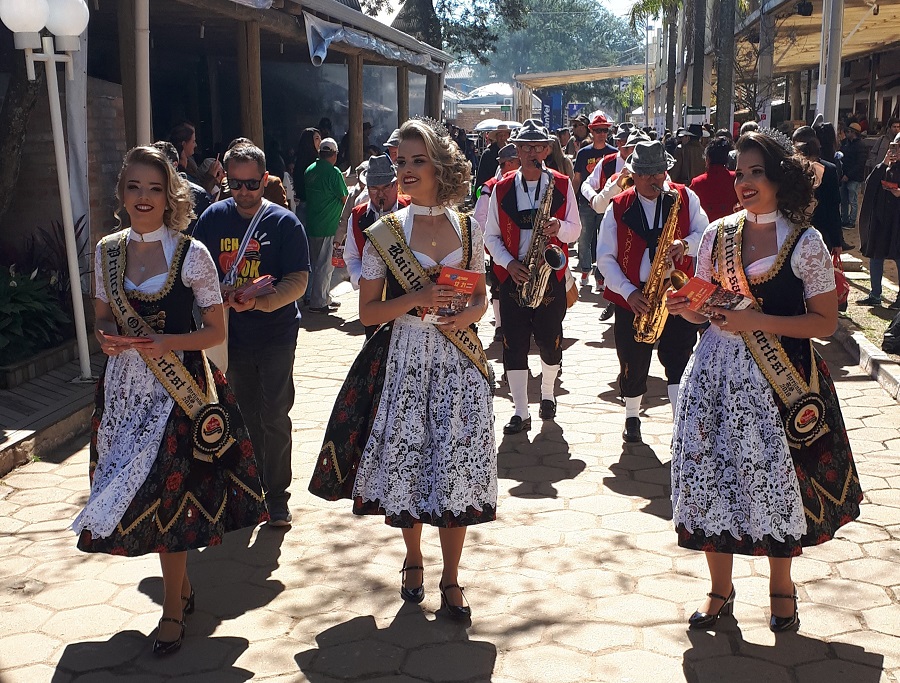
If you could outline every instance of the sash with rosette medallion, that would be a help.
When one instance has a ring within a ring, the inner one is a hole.
[[[231,434],[229,413],[218,401],[215,383],[209,363],[202,351],[206,379],[207,393],[203,392],[180,358],[173,351],[154,359],[145,353],[136,344],[135,349],[161,384],[192,421],[191,433],[194,458],[207,462],[213,462],[224,454],[235,442]],[[120,327],[126,334],[136,336],[149,336],[155,332],[130,304],[125,293],[124,281],[126,264],[127,231],[104,238],[103,261],[106,288],[111,309]],[[180,240],[190,239],[183,235],[177,235]]]
[[[791,361],[782,345],[778,335],[758,330],[740,333],[749,351],[773,390],[788,409],[782,413],[788,444],[794,448],[808,445],[830,430],[825,421],[825,403],[819,392],[819,373],[813,361],[810,371],[810,382],[806,381]],[[751,299],[756,310],[762,310],[752,292],[744,270],[741,249],[745,214],[737,214],[722,220],[717,233],[719,278],[723,287]],[[805,228],[797,225],[784,244],[795,244]],[[815,358],[812,340],[808,340],[811,358]]]

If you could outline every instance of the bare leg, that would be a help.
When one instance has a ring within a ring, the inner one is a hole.
[[[183,602],[181,598],[183,587],[187,574],[186,570],[187,552],[183,551],[172,553],[159,553],[163,579],[164,594],[163,601],[163,616],[179,620],[183,620]],[[158,640],[166,642],[176,641],[180,635],[180,626],[171,622],[162,622],[159,627]]]
[[[769,586],[771,594],[793,595],[795,590],[791,575],[792,558],[781,558],[769,557],[770,569],[770,579]],[[773,615],[780,617],[791,617],[794,613],[794,603],[793,599],[777,598],[771,598],[770,602]]]
[[[440,528],[439,532],[443,561],[443,568],[441,580],[441,585],[446,586],[458,583],[458,570],[466,534],[466,526],[453,528]],[[465,604],[461,593],[456,587],[446,592],[447,599],[449,604],[460,607]]]
[[[733,587],[732,579],[733,555],[724,553],[707,552],[706,557],[710,572],[711,584],[711,592],[727,597],[729,596]],[[707,614],[716,614],[724,604],[723,600],[707,597],[705,601],[698,610]]]
[[[406,551],[405,566],[424,566],[421,546],[422,524],[417,524],[410,528],[406,528],[402,529],[403,540],[406,546]],[[403,587],[412,589],[417,588],[423,584],[424,575],[422,570],[412,570],[404,573],[403,578]]]

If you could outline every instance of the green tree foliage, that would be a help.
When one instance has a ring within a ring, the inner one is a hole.
[[[374,14],[400,8],[400,12],[394,26],[434,46],[445,49],[455,54],[480,60],[493,49],[501,33],[515,30],[523,26],[527,9],[527,0],[361,0],[361,5],[367,13]]]
[[[501,33],[493,53],[486,55],[485,65],[476,71],[482,79],[511,81],[514,75],[522,73],[556,71],[644,62],[644,46],[628,28],[626,21],[615,16],[595,0],[524,0],[527,10],[523,27],[519,30]],[[620,87],[619,79],[562,86],[565,101],[598,101],[609,108],[615,103]]]

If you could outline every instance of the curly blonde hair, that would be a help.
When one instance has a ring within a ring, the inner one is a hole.
[[[118,204],[115,215],[120,228],[130,227],[131,221],[123,202],[125,178],[128,167],[134,164],[141,164],[159,169],[165,178],[167,205],[163,215],[164,224],[169,228],[180,232],[186,229],[195,215],[193,209],[193,202],[189,183],[180,175],[161,150],[148,146],[140,146],[132,149],[126,154],[118,179],[116,193]]]
[[[424,143],[427,155],[435,167],[437,184],[437,204],[442,205],[450,205],[462,201],[468,195],[471,178],[471,165],[454,141],[448,136],[442,136],[426,123],[420,120],[413,119],[407,121],[400,127],[399,137],[401,142],[405,140],[418,139]]]

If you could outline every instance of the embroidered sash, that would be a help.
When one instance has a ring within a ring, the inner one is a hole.
[[[782,415],[789,444],[793,447],[810,444],[829,430],[824,420],[825,404],[819,393],[819,378],[811,339],[809,343],[812,361],[809,385],[788,357],[777,335],[757,330],[740,334],[744,342],[772,388],[787,408],[787,413]],[[719,228],[718,238],[719,252],[718,257],[719,275],[724,287],[750,298],[756,310],[762,311],[752,292],[744,270],[741,252],[742,234],[745,218],[742,214],[737,220],[723,220]],[[797,234],[802,231],[803,227],[797,227],[786,242],[796,243]]]
[[[203,353],[208,396],[203,392],[184,364],[174,352],[169,352],[159,358],[152,358],[135,346],[136,350],[154,375],[192,421],[192,436],[194,457],[209,463],[219,457],[235,442],[231,435],[230,419],[226,410],[219,404],[214,381],[209,363]],[[127,232],[123,232],[119,238],[111,237],[104,240],[103,263],[106,287],[111,309],[120,326],[127,334],[135,336],[148,336],[154,332],[127,300],[124,284],[126,261]],[[188,239],[181,234],[178,239]]]
[[[389,214],[366,231],[370,240],[392,273],[407,292],[419,291],[431,280],[428,276],[406,242],[401,223],[395,214]],[[466,356],[478,369],[492,386],[493,384],[493,371],[489,363],[479,338],[468,326],[451,331],[442,326],[437,326],[438,330]],[[465,217],[460,215],[460,224],[464,231],[469,231],[469,224]],[[464,245],[468,239],[468,235],[464,232],[463,239]]]

